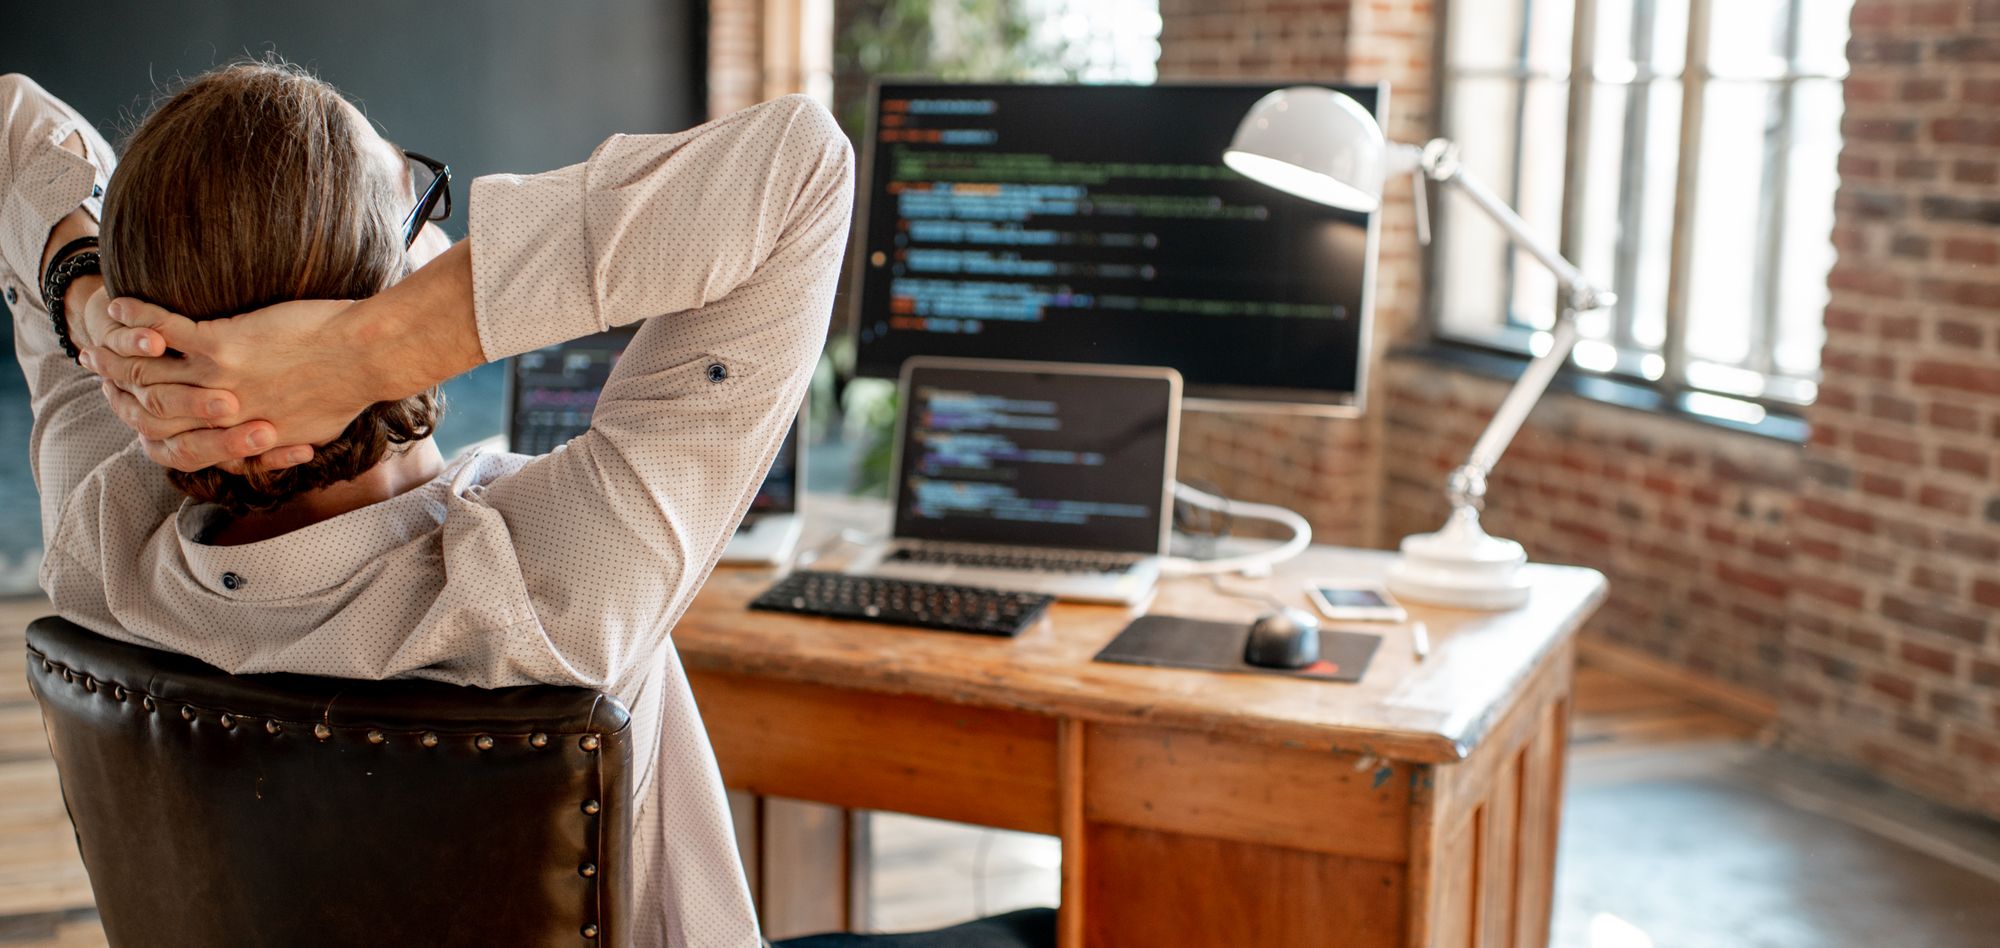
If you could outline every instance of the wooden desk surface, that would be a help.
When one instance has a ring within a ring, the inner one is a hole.
[[[1432,644],[1430,659],[1414,661],[1405,624],[1328,625],[1383,635],[1383,641],[1361,683],[1351,684],[1101,663],[1090,660],[1137,614],[1155,613],[1248,623],[1268,606],[1220,595],[1201,577],[1165,580],[1151,601],[1134,608],[1061,603],[1031,629],[1012,640],[750,611],[745,606],[774,579],[772,570],[720,566],[676,628],[674,639],[688,669],[903,695],[1111,723],[1155,725],[1313,751],[1335,750],[1421,763],[1454,762],[1469,755],[1543,660],[1582,622],[1605,593],[1603,575],[1586,568],[1530,565],[1535,588],[1529,605],[1511,612],[1483,613],[1407,604],[1412,619],[1427,623]],[[1302,584],[1306,579],[1379,577],[1393,554],[1316,546],[1261,582],[1226,576],[1230,589],[1262,589],[1304,609]],[[815,549],[843,527],[885,534],[889,513],[886,503],[812,495],[801,550]],[[813,566],[837,569],[854,548],[833,550]]]

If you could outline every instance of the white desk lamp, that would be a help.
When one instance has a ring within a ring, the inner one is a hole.
[[[1525,603],[1529,587],[1517,574],[1526,557],[1520,543],[1488,536],[1478,524],[1489,474],[1577,341],[1576,314],[1615,304],[1615,294],[1592,285],[1577,268],[1532,234],[1522,218],[1462,168],[1456,144],[1439,138],[1421,146],[1388,142],[1375,119],[1349,96],[1320,87],[1296,87],[1269,93],[1245,115],[1223,160],[1228,166],[1253,180],[1315,202],[1362,213],[1378,209],[1386,175],[1408,173],[1414,175],[1419,240],[1429,243],[1424,178],[1458,189],[1501,226],[1510,238],[1555,274],[1563,293],[1549,348],[1530,362],[1495,413],[1465,462],[1452,472],[1445,490],[1452,512],[1439,532],[1406,537],[1401,543],[1401,558],[1389,569],[1388,586],[1393,595],[1420,602],[1479,609],[1509,609]]]

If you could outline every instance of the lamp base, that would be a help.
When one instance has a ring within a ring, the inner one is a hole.
[[[1401,543],[1401,557],[1389,568],[1384,582],[1391,595],[1414,602],[1479,610],[1504,610],[1519,607],[1527,602],[1530,586],[1518,571],[1527,561],[1523,547],[1514,541],[1491,537],[1480,527],[1477,510],[1468,505],[1456,507],[1445,525],[1436,533],[1407,536]]]

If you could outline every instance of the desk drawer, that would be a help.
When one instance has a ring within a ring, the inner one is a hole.
[[[721,767],[724,784],[731,789],[857,808],[884,810],[1052,835],[1058,833],[1056,721],[1052,718],[942,702],[926,698],[886,695],[714,673],[690,672],[690,681]]]

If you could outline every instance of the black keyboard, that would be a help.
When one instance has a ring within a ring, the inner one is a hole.
[[[1048,551],[987,551],[904,547],[896,550],[888,557],[889,561],[1052,573],[1121,573],[1130,569],[1137,559],[1130,554]]]
[[[844,618],[998,636],[1015,636],[1035,621],[1055,598],[1047,595],[817,571],[797,571],[781,580],[750,603],[751,609]]]

